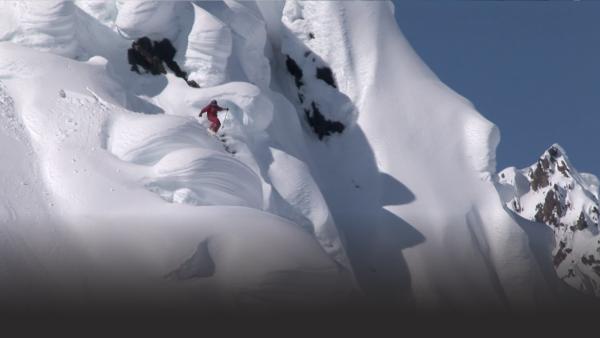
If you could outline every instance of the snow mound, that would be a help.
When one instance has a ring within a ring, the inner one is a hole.
[[[589,174],[579,174],[569,160],[563,148],[554,143],[531,167],[520,170],[508,168],[499,173],[497,179],[501,186],[501,194],[506,205],[513,212],[528,220],[546,224],[553,229],[555,236],[555,247],[553,253],[553,263],[560,278],[579,290],[600,296],[600,240],[599,229],[600,209],[597,197],[597,178]]]
[[[187,36],[187,48],[185,51],[185,67],[190,70],[189,79],[196,81],[202,87],[209,87],[221,84],[226,81],[228,60],[232,51],[232,37],[230,28],[214,16],[197,5],[193,5],[193,18],[191,22],[193,23]]]
[[[76,7],[72,1],[52,0],[50,1],[25,1],[3,2],[0,6],[1,15],[6,17],[6,24],[0,24],[0,36],[0,40],[6,40],[48,52],[72,58],[76,57],[80,51],[76,34],[77,30],[77,19],[75,11]]]
[[[118,0],[118,13],[115,23],[120,33],[126,38],[131,39],[135,39],[146,36],[154,40],[160,40],[163,38],[173,39],[179,28],[175,19],[176,14],[175,7],[178,2],[168,1],[137,1],[139,0],[130,1]]]
[[[205,129],[194,120],[175,116],[158,116],[138,114],[134,114],[115,117],[110,123],[109,135],[106,142],[108,150],[122,160],[143,165],[154,165],[167,154],[175,150],[186,148],[204,147],[215,150],[221,149],[213,137],[208,134]]]
[[[271,124],[274,113],[274,106],[267,94],[256,86],[246,82],[232,82],[199,90],[187,90],[185,83],[177,80],[176,84],[168,86],[153,99],[163,107],[167,114],[190,117],[196,117],[202,108],[208,104],[212,99],[216,99],[220,105],[229,108],[230,112],[220,112],[220,117],[225,129],[230,129],[228,133],[255,134],[263,131]],[[227,114],[227,121],[223,120]]]
[[[224,205],[245,206],[258,209],[262,209],[262,187],[261,180],[252,170],[230,156],[222,152],[212,151],[201,148],[188,148],[169,153],[153,166],[154,176],[145,180],[145,185],[149,190],[157,192],[162,198],[168,201],[179,203],[183,202],[196,205]]]
[[[146,36],[154,40],[161,40],[164,38],[173,39],[179,28],[177,21],[175,18],[176,14],[175,9],[177,2],[173,1],[137,1],[139,0],[130,1],[118,0],[118,13],[115,23],[120,33],[127,39],[137,39]]]
[[[198,205],[236,205],[262,209],[262,188],[260,178],[248,167],[225,151],[222,144],[195,120],[176,116],[126,115],[117,118],[110,123],[109,135],[106,148],[122,160],[145,166],[152,166],[153,174],[143,180],[145,187],[170,202]]]

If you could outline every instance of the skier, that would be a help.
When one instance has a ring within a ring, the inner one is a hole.
[[[212,131],[216,134],[219,129],[221,125],[220,121],[218,118],[217,113],[224,110],[230,110],[227,108],[223,108],[218,105],[216,100],[212,100],[209,104],[202,109],[199,115],[200,118],[205,113],[207,113],[207,119],[211,122],[210,129]]]

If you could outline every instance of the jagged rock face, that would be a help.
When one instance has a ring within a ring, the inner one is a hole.
[[[560,278],[569,284],[582,291],[600,296],[600,237],[598,233],[600,210],[598,199],[598,180],[592,174],[581,174],[573,167],[563,149],[555,144],[546,151],[535,164],[522,170],[508,168],[499,173],[497,179],[502,197],[508,208],[518,215],[528,220],[545,224],[553,228],[555,236],[555,248],[553,254],[553,263]]]

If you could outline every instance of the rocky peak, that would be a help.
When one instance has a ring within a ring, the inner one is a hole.
[[[527,220],[546,224],[553,229],[555,236],[555,246],[553,254],[553,262],[559,277],[580,290],[600,296],[600,244],[598,230],[600,215],[598,197],[598,180],[594,175],[578,173],[569,160],[563,148],[555,143],[532,165],[525,169],[507,168],[497,175],[500,195],[508,209]]]

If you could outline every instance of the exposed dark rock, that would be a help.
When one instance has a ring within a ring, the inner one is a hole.
[[[295,60],[294,60],[288,55],[286,55],[286,66],[288,71],[294,78],[296,87],[299,89],[304,85],[303,80],[302,82],[303,73],[302,69],[299,67]]]
[[[128,61],[131,66],[131,70],[140,73],[138,66],[142,67],[145,71],[151,73],[152,75],[167,74],[161,60],[154,52],[151,39],[143,37],[132,43],[132,47],[128,51]]]
[[[307,121],[320,140],[334,133],[342,133],[346,127],[341,122],[329,120],[322,114],[316,102],[312,101],[309,108],[304,107],[304,111]],[[288,55],[286,55],[286,67],[289,73],[294,77],[294,81],[298,91],[298,99],[301,103],[305,103],[306,99],[301,88],[304,86],[303,77],[303,71],[295,60]],[[333,87],[337,89],[332,71],[329,67],[322,67],[317,69],[317,78],[321,79]],[[303,54],[306,58],[311,52],[307,51]]]
[[[559,149],[554,146],[552,146],[548,151],[548,152],[551,157],[549,158],[554,162],[557,157],[561,156],[561,153]]]
[[[308,57],[311,53],[311,51],[309,50],[304,53],[304,57]]]
[[[523,211],[522,206],[521,206],[519,201],[515,199],[515,200],[512,201],[513,207],[514,210],[518,213],[522,212]]]
[[[337,89],[337,87],[332,70],[328,67],[320,67],[318,68],[317,69],[316,76],[317,78],[322,80],[328,84],[329,85]]]
[[[558,250],[554,256],[553,259],[553,263],[555,267],[559,266],[565,259],[567,257],[567,253],[564,250],[566,246],[566,243],[562,241],[560,241]]]
[[[176,53],[176,49],[168,39],[152,42],[148,37],[142,37],[132,43],[132,47],[128,51],[128,61],[131,66],[131,70],[140,74],[139,66],[153,75],[166,74],[166,70],[163,65],[163,61],[172,72],[177,76],[185,80],[188,85],[195,88],[199,88],[199,86],[194,80],[188,80],[188,74],[182,70],[174,60]]]
[[[564,161],[561,161],[561,165],[558,165],[557,168],[564,176],[568,178],[570,177],[568,173],[570,172],[570,170]]]
[[[560,201],[557,196],[557,191],[556,193],[554,189],[549,191],[546,195],[545,200],[543,204],[538,204],[536,208],[535,220],[538,222],[545,223],[557,227],[561,225],[558,219],[562,216],[563,210]]]
[[[584,212],[582,211],[580,214],[580,215],[576,224],[576,229],[578,230],[582,230],[588,228],[589,225],[587,224]]]
[[[317,135],[320,140],[322,140],[324,136],[328,136],[334,133],[342,133],[346,127],[340,122],[336,121],[327,120],[321,112],[315,102],[311,102],[311,109],[306,109],[304,110],[307,120],[309,124]]]
[[[549,179],[547,174],[545,170],[543,170],[541,161],[538,160],[537,165],[534,171],[530,173],[531,183],[531,188],[535,191],[539,190],[541,188],[547,187],[549,184]]]
[[[600,260],[598,260],[593,256],[595,255],[589,254],[591,255],[581,257],[581,262],[585,265],[591,265],[600,264]]]
[[[176,269],[165,276],[167,279],[176,280],[187,280],[197,278],[205,278],[214,275],[216,268],[208,247],[208,240],[199,243],[194,254]]]
[[[309,33],[308,35],[309,39],[313,40],[311,39],[315,39],[315,37],[314,33],[310,32]]]
[[[545,157],[541,159],[541,161],[543,169],[548,170],[550,166],[549,160]]]

